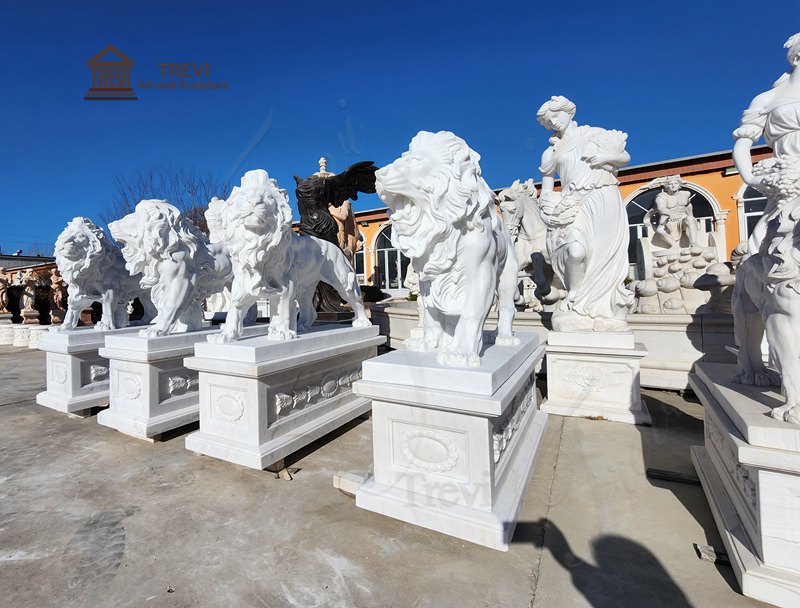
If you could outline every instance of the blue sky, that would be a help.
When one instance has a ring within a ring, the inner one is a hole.
[[[535,120],[535,109],[552,94],[564,94],[578,104],[577,122],[627,131],[632,165],[731,148],[730,134],[751,97],[768,88],[787,66],[782,43],[800,28],[800,4],[797,0],[641,3],[619,2],[354,2],[149,2],[5,2],[0,7],[0,184],[0,246],[5,253],[53,242],[66,223],[77,214],[97,219],[114,194],[114,174],[129,175],[157,164],[212,172],[221,181],[232,175],[234,184],[247,169],[263,168],[294,196],[293,175],[314,173],[320,155],[329,156],[329,169],[336,173],[357,160],[370,159],[382,166],[399,156],[418,130],[453,130],[481,154],[484,176],[493,188],[520,178],[540,178],[537,168],[549,135]],[[161,82],[159,62],[209,64],[209,82],[228,82],[228,90],[137,90],[137,102],[94,102],[82,100],[92,81],[87,60],[111,43],[135,61],[131,82]],[[381,206],[373,194],[359,198],[356,209]]]

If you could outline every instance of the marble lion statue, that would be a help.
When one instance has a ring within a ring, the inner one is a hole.
[[[418,351],[437,351],[437,362],[453,366],[479,366],[484,324],[496,293],[498,297],[498,325],[495,344],[511,345],[520,343],[513,335],[514,301],[517,289],[518,264],[509,233],[495,210],[495,196],[481,175],[480,156],[460,138],[447,131],[435,133],[422,131],[415,136],[402,156],[376,173],[376,189],[382,201],[389,207],[392,226],[392,242],[411,262],[418,274],[424,309],[424,337],[406,340],[406,349]]]
[[[310,236],[296,236],[291,227],[292,214],[287,194],[263,169],[246,172],[239,187],[235,187],[227,201],[213,198],[205,214],[212,242],[225,243],[230,253],[234,269],[230,308],[221,333],[207,338],[212,342],[230,342],[238,339],[242,334],[244,313],[261,296],[277,301],[277,314],[272,314],[267,336],[274,340],[289,340],[297,337],[297,332],[310,329],[317,316],[312,300],[317,283],[322,281],[331,285],[355,312],[354,327],[366,327],[371,325],[362,302],[360,290],[355,273],[345,255],[335,244]],[[299,320],[294,304],[299,305]]]
[[[232,280],[232,267],[228,253],[223,245],[209,243],[207,238],[172,205],[164,200],[144,200],[137,204],[134,212],[109,224],[110,233],[121,245],[128,272],[133,276],[141,273],[140,286],[151,289],[151,297],[158,311],[152,326],[140,330],[139,336],[153,337],[200,330],[203,322],[203,299],[222,291]]]
[[[765,234],[757,252],[745,258],[736,269],[736,279],[732,297],[735,336],[738,347],[738,373],[733,379],[742,384],[765,386],[782,386],[786,404],[771,411],[772,418],[800,425],[800,156],[784,161],[764,160],[753,168],[754,174],[765,179],[758,187],[768,198],[777,201],[772,210],[763,216]],[[781,374],[776,373],[766,367],[762,358],[761,343],[765,332],[769,348],[770,358]]]
[[[128,303],[138,297],[144,308],[144,317],[138,322],[147,325],[157,313],[149,297],[149,291],[140,287],[138,277],[132,277],[127,271],[120,250],[106,236],[102,229],[85,217],[75,217],[58,236],[55,245],[54,254],[59,272],[68,285],[67,312],[62,325],[50,327],[53,332],[73,329],[78,325],[81,312],[94,301],[100,301],[102,305],[102,318],[94,327],[98,330],[108,330],[122,328],[129,325]]]

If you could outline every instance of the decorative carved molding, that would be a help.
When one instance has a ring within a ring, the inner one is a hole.
[[[103,381],[108,379],[109,371],[107,366],[99,365],[95,364],[90,366],[90,370],[89,374],[90,378],[90,382],[94,383],[95,382]]]
[[[612,381],[608,373],[601,368],[589,365],[585,365],[571,371],[568,375],[569,381],[586,391],[602,391],[608,388],[619,385],[619,382]]]
[[[292,410],[311,403],[321,396],[326,399],[334,397],[339,393],[349,389],[352,383],[361,378],[361,370],[360,366],[347,371],[325,374],[318,383],[313,383],[304,387],[296,388],[289,392],[276,392],[274,399],[274,403],[277,416],[286,415]]]
[[[493,433],[493,459],[495,464],[499,465],[501,459],[509,446],[529,408],[535,405],[535,389],[533,377],[531,377],[517,394],[510,405],[496,423]]]
[[[168,380],[168,391],[170,395],[180,395],[190,391],[198,389],[199,381],[197,377],[181,375],[177,375],[175,376],[170,376]]]

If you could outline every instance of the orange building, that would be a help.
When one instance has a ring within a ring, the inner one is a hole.
[[[694,193],[691,202],[694,216],[703,223],[707,231],[716,232],[720,237],[719,249],[729,261],[732,249],[740,242],[746,240],[764,209],[766,200],[762,194],[744,184],[734,167],[730,151],[718,152],[627,167],[619,171],[620,190],[627,209],[631,233],[630,262],[635,263],[636,242],[643,234],[643,219],[661,188],[650,184],[657,178],[678,174],[685,180],[684,187]],[[364,247],[356,254],[356,270],[361,284],[377,286],[392,295],[404,295],[403,280],[409,260],[391,245],[391,232],[386,207],[355,212],[355,217]],[[769,157],[772,151],[766,146],[753,148],[753,162]]]

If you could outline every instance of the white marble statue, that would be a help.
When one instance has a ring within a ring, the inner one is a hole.
[[[100,301],[102,305],[102,317],[94,329],[103,330],[123,328],[129,325],[128,303],[138,296],[144,308],[144,316],[139,322],[146,325],[155,315],[156,311],[151,302],[148,290],[139,286],[139,276],[132,277],[125,268],[125,262],[119,250],[106,236],[104,232],[89,219],[77,216],[69,223],[56,240],[54,253],[56,264],[61,275],[68,284],[67,293],[67,312],[61,325],[52,327],[51,331],[73,330],[78,324],[82,311],[94,301]]]
[[[495,211],[495,196],[482,177],[479,164],[480,156],[460,138],[447,131],[435,133],[421,131],[413,138],[408,151],[399,158],[376,173],[376,189],[381,199],[390,209],[393,243],[411,262],[418,274],[424,309],[424,337],[405,341],[406,348],[419,351],[437,351],[437,360],[444,365],[461,366],[479,366],[484,324],[496,291],[498,295],[498,328],[496,344],[509,345],[518,343],[512,332],[518,265],[509,233]]]
[[[364,308],[355,272],[343,253],[336,245],[311,236],[296,236],[291,227],[292,214],[287,194],[263,169],[246,172],[239,187],[235,187],[227,201],[214,198],[210,203],[206,215],[212,242],[226,244],[231,255],[234,276],[231,292],[231,306],[221,333],[207,338],[213,342],[231,342],[241,337],[244,314],[259,296],[277,300],[277,314],[271,315],[268,336],[275,340],[288,340],[297,337],[297,332],[309,329],[316,318],[313,296],[317,283],[323,281],[333,286],[355,312],[354,327],[367,327],[371,324]],[[298,322],[295,303],[299,305],[300,317]]]
[[[800,32],[791,37],[785,44],[791,68],[768,91],[757,96],[744,113],[739,127],[734,132],[733,160],[744,182],[762,192],[767,198],[765,213],[756,226],[748,244],[750,256],[737,267],[732,303],[738,352],[739,372],[735,379],[742,384],[775,385],[782,384],[787,404],[772,411],[773,417],[800,425],[800,252],[796,241],[800,218],[800,68]],[[775,156],[753,165],[750,148],[763,136]],[[771,357],[781,373],[781,379],[764,366],[761,353],[761,341],[765,330]]]
[[[201,330],[203,321],[203,300],[230,284],[232,270],[230,258],[224,246],[209,243],[207,238],[173,206],[164,200],[144,200],[137,204],[134,212],[109,224],[109,229],[115,240],[122,244],[122,253],[130,275],[141,275],[140,286],[151,289],[151,297],[159,313],[151,326],[140,330],[139,334],[145,338]]]
[[[660,180],[662,191],[655,197],[655,206],[645,214],[644,223],[646,227],[653,225],[652,216],[656,215],[654,242],[657,238],[663,241],[663,246],[668,248],[679,247],[685,234],[686,245],[690,247],[697,247],[699,243],[699,225],[692,212],[691,201],[693,194],[687,190],[683,189],[684,180],[678,175],[672,175]]]
[[[543,155],[540,169],[543,177],[540,199],[541,215],[548,227],[547,247],[554,272],[566,289],[566,297],[557,304],[552,316],[553,330],[572,332],[603,331],[628,331],[627,316],[634,295],[623,286],[628,270],[627,252],[629,240],[627,217],[616,179],[617,170],[631,160],[625,149],[627,135],[623,132],[579,125],[574,120],[576,105],[564,97],[554,96],[539,108],[537,119],[546,128],[555,133]],[[561,178],[561,192],[554,191],[556,173]]]
[[[523,183],[517,180],[508,188],[502,190],[498,195],[499,208],[514,245],[515,251],[519,266],[519,285],[517,303],[520,304],[520,297],[526,308],[538,311],[543,309],[542,302],[551,303],[557,300],[559,291],[551,288],[552,269],[549,268],[549,260],[546,247],[547,227],[540,215],[534,180],[530,179]]]

